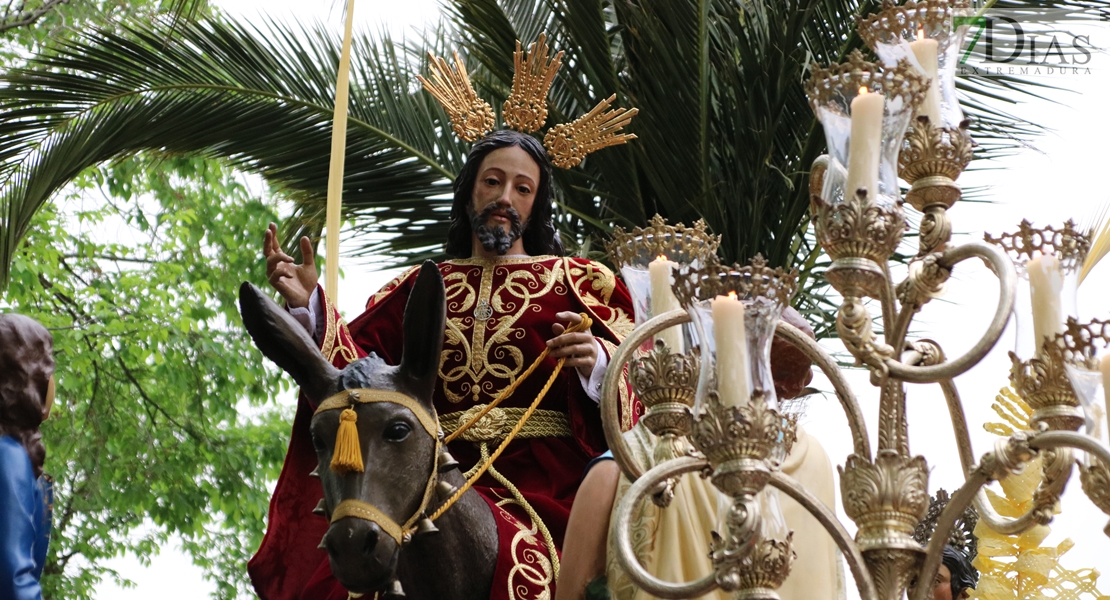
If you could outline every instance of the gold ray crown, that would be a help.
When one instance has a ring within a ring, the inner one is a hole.
[[[521,42],[517,39],[514,55],[514,77],[512,91],[503,108],[503,118],[506,125],[511,128],[523,132],[530,133],[542,128],[547,118],[546,99],[555,75],[561,66],[564,52],[558,52],[553,60],[548,61],[549,48],[546,42],[546,35],[541,33],[537,41],[530,48],[527,58],[524,58]]]
[[[494,127],[494,117],[492,107],[478,96],[472,86],[463,62],[456,51],[454,57],[455,67],[451,68],[445,60],[429,53],[431,81],[417,75],[424,88],[443,106],[448,115],[457,136],[464,141],[473,142],[479,139]]]
[[[562,65],[562,50],[551,59],[545,33],[541,34],[536,42],[531,45],[526,57],[519,39],[514,54],[515,70],[511,94],[503,106],[503,118],[508,127],[526,133],[540,130],[547,118],[547,96],[556,73]],[[591,111],[573,122],[556,125],[545,134],[543,142],[554,165],[563,168],[571,168],[580,164],[586,155],[606,147],[623,144],[637,136],[621,132],[639,109],[609,108],[616,99],[615,94],[595,105]],[[463,63],[456,51],[454,69],[442,58],[430,55],[430,80],[417,76],[424,87],[445,109],[459,138],[468,142],[474,142],[493,129],[494,121],[491,106],[475,94]]]

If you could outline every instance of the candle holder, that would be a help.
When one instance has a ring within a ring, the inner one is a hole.
[[[862,54],[855,50],[847,62],[824,69],[813,65],[806,91],[814,110],[824,129],[829,151],[828,158],[819,159],[811,176],[811,190],[819,188],[821,192],[811,195],[811,207],[819,243],[833,261],[826,275],[831,284],[846,297],[878,297],[886,279],[882,266],[901,242],[905,227],[897,170],[898,154],[915,106],[921,102],[928,81],[906,59],[889,68],[865,61]],[[851,140],[851,105],[861,91],[882,94],[884,98],[877,190],[875,197],[869,197],[865,189],[848,190],[848,165]]]
[[[1074,344],[1068,331],[1036,344],[1038,335],[1035,331],[1028,268],[1030,261],[1040,254],[1057,258],[1063,277],[1062,305],[1069,314],[1059,316],[1074,321],[1076,274],[1090,247],[1089,240],[1075,229],[1074,223],[1068,221],[1062,228],[1048,227],[1037,229],[1023,219],[1017,232],[996,237],[986,234],[985,240],[1000,247],[1009,254],[1019,273],[1019,284],[1015,299],[1014,318],[1016,324],[1015,351],[1010,352],[1011,364],[1011,384],[1033,410],[1032,419],[1034,424],[1043,422],[1052,430],[1077,430],[1084,424],[1078,400],[1065,371],[1065,365],[1073,361],[1065,344]]]
[[[930,84],[936,86],[941,121],[931,120],[931,124],[938,129],[957,130],[964,121],[964,116],[959,104],[956,88],[956,71],[963,42],[969,27],[966,23],[956,26],[956,17],[968,16],[970,6],[967,1],[933,0],[911,1],[899,6],[888,0],[884,0],[881,10],[862,19],[858,28],[861,38],[876,54],[885,66],[894,66],[906,59],[924,76],[932,78],[928,68],[918,58],[911,45],[921,40],[930,40],[936,42],[937,80]],[[927,107],[923,102],[919,109]]]
[[[1039,256],[1052,256],[1058,261],[1063,280],[1060,296],[1061,309],[1060,322],[1054,325],[1062,329],[1066,317],[1077,317],[1076,294],[1078,283],[1078,272],[1090,248],[1090,239],[1078,230],[1073,221],[1068,221],[1061,227],[1048,226],[1036,229],[1027,219],[1019,224],[1017,232],[1001,234],[998,238],[985,233],[984,240],[997,246],[1006,252],[1015,266],[1019,277],[1015,298],[1013,316],[1016,330],[1015,334],[1014,355],[1023,360],[1043,356],[1043,344],[1036,336],[1033,316],[1034,310],[1028,269],[1030,261]]]
[[[615,227],[612,239],[606,245],[606,252],[619,270],[632,298],[635,313],[634,318],[637,327],[655,316],[652,306],[652,293],[649,275],[649,264],[661,256],[676,263],[679,267],[689,265],[695,268],[705,264],[708,257],[715,256],[721,237],[707,233],[705,221],[699,220],[692,226],[682,224],[670,225],[658,214],[652,218],[648,227],[637,227],[627,233],[620,227]],[[653,345],[649,340],[641,350],[647,353],[653,349]]]
[[[1104,379],[1098,368],[1100,362],[1096,356],[1096,343],[1105,348],[1110,346],[1110,320],[1105,321],[1096,319],[1086,324],[1081,324],[1069,318],[1061,350],[1068,363],[1065,368],[1070,382],[1082,409],[1084,420],[1084,432],[1103,446],[1110,446],[1110,418]],[[1105,513],[1110,516],[1110,466],[1090,452],[1081,452],[1079,456],[1080,478],[1084,493]],[[1103,530],[1110,536],[1110,522]]]
[[[692,412],[699,369],[699,353],[697,349],[681,354],[670,352],[663,340],[657,339],[652,351],[642,355],[631,363],[629,375],[634,392],[646,408],[640,420],[652,434],[658,437],[654,450],[655,465],[673,458],[688,455],[692,448],[686,438],[690,433],[693,417]],[[666,503],[666,495],[659,498]]]
[[[736,592],[735,598],[777,600],[776,590],[788,576],[795,554],[792,548],[792,535],[782,519],[776,491],[765,488],[773,473],[778,470],[796,438],[796,419],[780,414],[770,369],[770,350],[777,322],[796,290],[798,272],[770,268],[759,255],[746,266],[723,266],[712,260],[702,269],[683,268],[675,277],[674,292],[680,303],[699,321],[706,343],[703,359],[713,361],[713,373],[704,405],[696,409],[690,440],[694,448],[707,459],[713,484],[731,499],[722,507],[719,533],[714,532],[711,554],[717,584],[723,589]],[[710,303],[716,298],[732,293],[743,305],[750,388],[750,397],[738,405],[722,403],[718,388],[722,379],[717,370],[742,367],[717,363],[717,332]]]
[[[951,227],[946,211],[962,198],[962,191],[956,181],[971,161],[975,144],[968,131],[966,121],[955,128],[937,128],[925,116],[915,119],[908,131],[899,158],[899,174],[911,187],[906,196],[906,201],[914,208],[923,213],[920,228],[919,256],[944,250],[951,238]]]
[[[706,338],[706,351],[702,351],[702,360],[711,360],[712,390],[721,381],[718,371],[721,367],[736,368],[730,365],[719,365],[717,361],[717,340],[711,302],[719,296],[734,295],[744,306],[744,326],[749,373],[748,381],[753,398],[757,395],[774,408],[779,408],[770,366],[770,351],[777,323],[797,288],[797,269],[787,272],[781,268],[771,269],[761,255],[756,255],[746,267],[721,265],[714,257],[703,268],[697,269],[691,267],[680,269],[675,276],[674,292],[680,304],[696,317]]]
[[[897,7],[884,0],[879,15],[861,21],[861,36],[876,50],[885,66],[866,62],[857,50],[844,64],[814,69],[805,90],[825,133],[829,154],[815,160],[810,176],[811,211],[818,243],[831,260],[826,279],[844,296],[836,322],[841,341],[879,389],[877,432],[871,437],[859,403],[837,362],[818,344],[787,323],[774,323],[793,292],[794,278],[758,262],[746,267],[723,267],[711,259],[674,269],[672,293],[688,314],[674,310],[639,324],[614,354],[603,385],[602,414],[607,439],[622,472],[632,482],[615,511],[610,538],[617,560],[637,586],[656,598],[696,598],[720,587],[738,598],[774,599],[794,560],[792,532],[776,519],[772,489],[788,495],[816,518],[841,549],[862,599],[878,600],[928,600],[953,528],[973,503],[984,526],[1006,535],[1020,535],[1051,521],[1078,456],[1084,491],[1109,516],[1110,512],[1110,422],[1099,432],[1098,383],[1092,383],[1093,341],[1110,339],[1110,323],[1067,321],[1057,302],[1038,302],[1037,334],[1029,335],[1028,310],[1019,310],[1019,348],[1013,353],[1011,383],[1032,410],[1030,431],[1019,426],[985,454],[975,454],[957,381],[995,348],[1014,312],[1018,264],[1024,277],[1034,273],[1039,297],[1063,284],[1061,275],[1081,265],[1091,243],[1069,223],[1062,228],[1035,229],[1025,221],[1017,234],[953,245],[947,212],[962,196],[956,181],[971,160],[973,144],[956,101],[953,71],[964,30],[953,26],[968,4],[963,0],[920,0]],[[828,377],[848,420],[854,448],[839,468],[843,509],[858,528],[854,539],[833,512],[799,481],[781,471],[781,464],[795,437],[795,423],[780,412],[768,368],[771,330],[795,346]],[[716,523],[691,523],[690,527],[715,528],[709,548],[713,571],[693,581],[667,582],[645,571],[633,549],[632,516],[639,504],[676,476],[697,472],[721,492]],[[911,338],[914,320],[927,303],[943,294],[945,283],[962,262],[981,258],[998,281],[999,300],[979,340],[964,353],[950,357],[936,341]],[[944,505],[929,514],[935,533],[916,541],[912,534],[929,507],[929,463],[910,451],[907,402],[908,383],[938,385],[948,409],[965,480]],[[678,403],[679,410],[650,409],[644,423],[675,438],[688,431],[689,450],[648,469],[623,441],[618,413],[623,367],[633,363],[638,390],[655,407]],[[1034,497],[1018,514],[998,514],[983,487],[1024,469],[1036,456],[1043,467]],[[904,281],[895,282],[886,263],[901,242],[905,227],[898,177],[911,184],[905,201],[923,212],[921,245]],[[682,362],[659,346],[636,362],[638,349],[661,330],[689,322],[698,362]],[[931,109],[912,119],[928,88],[919,67],[930,68],[935,41],[940,115]],[[866,298],[878,299],[879,319],[863,304]],[[640,260],[643,266],[660,253],[649,249]],[[744,381],[734,366],[749,361]],[[874,320],[881,320],[881,335],[871,330]],[[732,290],[737,300],[715,299]]]

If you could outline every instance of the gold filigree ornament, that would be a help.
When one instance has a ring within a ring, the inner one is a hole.
[[[708,259],[715,254],[720,242],[720,236],[708,233],[706,223],[700,219],[690,226],[680,223],[671,226],[662,216],[656,214],[651,220],[648,226],[643,228],[637,227],[627,232],[618,226],[614,228],[611,240],[606,243],[606,252],[619,271],[627,267],[637,267],[646,269],[648,264],[660,256],[681,264],[705,264]]]
[[[456,51],[454,57],[454,69],[442,58],[429,53],[431,81],[419,75],[416,77],[427,91],[442,105],[451,121],[453,129],[459,138],[468,142],[475,142],[494,128],[494,117],[492,107],[486,101],[479,98],[470,81],[464,63]]]
[[[503,118],[507,127],[526,133],[532,133],[542,128],[547,118],[547,96],[555,76],[561,66],[564,53],[560,51],[551,59],[546,34],[541,34],[536,42],[531,45],[526,55],[518,39],[514,55],[514,74],[512,90],[503,107]],[[616,98],[614,94],[598,103],[591,111],[571,123],[557,125],[547,131],[542,141],[554,165],[564,169],[579,165],[587,155],[600,149],[625,143],[637,136],[622,131],[637,113],[638,109],[610,108]],[[454,69],[442,58],[430,55],[430,80],[417,76],[424,88],[436,98],[445,109],[459,138],[468,142],[475,142],[494,128],[493,110],[487,102],[478,97],[469,79],[463,62],[456,51]]]
[[[1014,233],[1008,233],[995,237],[985,233],[984,240],[1000,247],[1007,252],[1015,263],[1022,266],[1037,253],[1053,253],[1060,261],[1062,270],[1076,270],[1083,264],[1091,246],[1090,238],[1079,230],[1073,220],[1068,220],[1063,227],[1046,226],[1042,228],[1036,228],[1027,220],[1023,219],[1019,225],[1019,230]]]

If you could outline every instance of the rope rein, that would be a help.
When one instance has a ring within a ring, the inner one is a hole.
[[[438,460],[446,445],[478,422],[505,399],[518,389],[521,383],[528,378],[549,355],[551,350],[548,346],[520,377],[511,383],[496,399],[459,427],[449,436],[442,438],[439,419],[433,410],[430,415],[419,401],[394,391],[363,389],[346,390],[321,402],[314,414],[331,410],[343,410],[336,436],[336,445],[330,469],[341,475],[353,472],[365,472],[357,428],[357,414],[353,408],[359,404],[382,402],[400,405],[412,412],[425,430],[435,441],[431,472],[425,486],[419,508],[400,526],[375,506],[356,499],[344,499],[330,515],[331,522],[350,516],[365,519],[375,523],[399,544],[412,537],[419,529],[439,479]],[[515,425],[492,454],[487,456],[488,446],[483,442],[481,464],[472,469],[464,485],[455,491],[434,513],[427,517],[428,521],[435,521],[449,509],[484,475],[507,447],[521,432],[551,388],[565,365],[567,357],[562,357],[537,396]],[[580,313],[581,321],[567,328],[561,335],[589,331],[592,326],[592,319],[584,313]],[[546,528],[525,501],[523,505],[544,533],[558,571],[557,554]],[[494,478],[508,482],[499,473]],[[514,486],[508,488],[518,496]]]
[[[565,364],[567,358],[562,356],[542,389],[513,429],[490,456],[467,480],[454,494],[429,517],[433,522],[451,507],[491,466],[523,428],[525,424],[535,411],[552,386]],[[477,422],[515,390],[538,366],[549,354],[551,347],[547,347],[526,371],[492,402],[467,423],[463,424],[445,440],[445,444],[456,438],[459,434]],[[580,313],[582,321],[568,328],[560,335],[588,331],[592,326],[592,319],[584,313]]]

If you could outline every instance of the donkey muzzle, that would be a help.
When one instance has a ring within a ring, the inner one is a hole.
[[[384,589],[392,580],[396,564],[399,547],[391,536],[384,533],[378,524],[361,518],[347,517],[333,521],[324,538],[324,546],[328,554],[332,572],[347,590],[358,593],[366,593]]]

